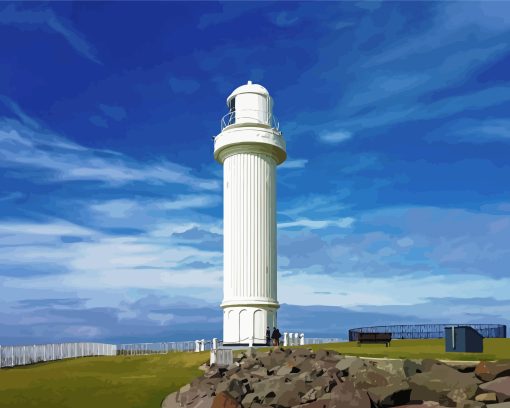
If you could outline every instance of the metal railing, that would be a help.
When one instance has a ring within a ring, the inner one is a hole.
[[[444,338],[445,334],[444,327],[459,326],[469,326],[476,330],[485,338],[506,338],[506,325],[496,324],[457,324],[451,323],[449,324],[431,324],[401,325],[377,326],[355,328],[349,330],[349,341],[357,341],[358,333],[391,333],[393,339],[425,339]]]
[[[93,356],[113,356],[117,354],[117,345],[98,343],[58,343],[56,344],[30,345],[12,346],[0,346],[0,368],[32,364],[49,361],[60,360],[70,358]]]
[[[275,115],[271,114],[267,111],[263,110],[249,109],[244,109],[237,111],[231,111],[226,114],[222,117],[220,126],[222,131],[226,127],[238,123],[238,121],[241,123],[247,123],[264,124],[274,129],[279,130],[279,123]],[[266,120],[261,119],[259,113],[263,113],[266,119]]]

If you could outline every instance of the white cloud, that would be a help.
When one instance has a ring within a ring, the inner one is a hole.
[[[337,131],[324,133],[320,135],[320,140],[326,143],[333,144],[340,143],[350,139],[352,136],[351,132],[341,130]]]
[[[353,224],[355,220],[349,216],[344,218],[327,220],[311,220],[303,218],[288,222],[278,223],[278,228],[282,229],[289,228],[298,227],[310,229],[322,229],[327,227],[331,227],[348,228]]]
[[[120,153],[107,150],[91,149],[79,145],[45,131],[34,129],[13,120],[3,119],[0,123],[0,167],[18,167],[44,170],[46,172],[38,175],[41,180],[52,181],[90,180],[115,185],[119,185],[131,182],[143,182],[157,184],[171,183],[185,185],[193,188],[210,190],[219,189],[219,181],[211,179],[203,179],[193,176],[189,168],[167,161],[161,161],[147,164],[138,162]]]
[[[8,4],[0,13],[0,24],[11,25],[24,29],[35,29],[48,28],[60,35],[68,42],[70,46],[83,56],[96,63],[101,64],[97,56],[94,48],[84,37],[84,36],[75,29],[70,22],[57,15],[49,8],[19,9],[17,5],[13,4]]]
[[[308,162],[308,159],[292,159],[294,160],[289,160],[285,161],[282,165],[277,168],[281,169],[295,169],[304,168]]]
[[[397,239],[397,244],[401,247],[408,247],[413,245],[414,241],[409,237],[405,237],[398,240]]]
[[[492,297],[496,299],[509,299],[510,287],[510,277],[497,280],[483,276],[450,275],[442,276],[422,276],[410,275],[395,277],[374,277],[366,278],[361,275],[342,275],[336,276],[303,274],[296,271],[292,274],[279,276],[279,302],[284,303],[306,305],[322,305],[352,307],[364,305],[382,306],[387,305],[410,305],[427,302],[429,297],[453,297],[469,299],[469,298]],[[318,294],[313,292],[333,292],[333,295]],[[395,294],[398,287],[398,297]],[[338,291],[332,291],[335,287]]]

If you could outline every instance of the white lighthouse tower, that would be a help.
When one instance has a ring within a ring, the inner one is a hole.
[[[277,296],[276,209],[276,166],[285,161],[286,157],[285,142],[272,113],[273,102],[267,90],[263,86],[250,82],[237,88],[227,98],[229,113],[222,119],[222,131],[214,140],[214,158],[224,166],[224,297],[221,305],[224,313],[223,322],[223,343],[233,345],[265,344],[266,327],[276,326],[278,305]]]

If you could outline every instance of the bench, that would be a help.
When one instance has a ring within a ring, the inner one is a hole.
[[[359,332],[357,338],[357,342],[359,347],[362,343],[378,343],[382,344],[383,343],[388,347],[391,341],[392,335],[391,333],[367,333]]]

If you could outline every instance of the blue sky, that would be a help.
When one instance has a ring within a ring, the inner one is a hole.
[[[211,136],[218,135],[228,93],[248,80],[263,84],[275,99],[275,112],[287,141],[288,161],[278,169],[278,287],[281,329],[343,338],[348,327],[399,322],[509,322],[510,304],[510,117],[510,3],[498,2],[193,3],[50,3],[3,3],[0,7],[0,318],[0,344],[65,340],[139,341],[188,339],[221,334],[222,262],[222,168],[214,160]]]

